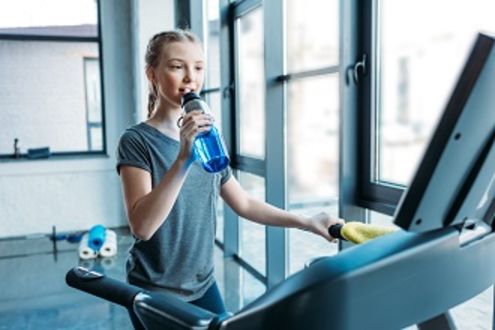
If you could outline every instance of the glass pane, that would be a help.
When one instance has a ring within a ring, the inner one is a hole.
[[[215,120],[215,125],[218,130],[222,133],[222,126],[221,105],[220,92],[211,92],[204,95],[205,100],[209,105],[213,116]],[[218,202],[217,214],[216,239],[223,243],[224,240],[224,219],[223,215],[224,205],[223,201],[220,198]]]
[[[238,66],[239,88],[240,122],[240,154],[263,159],[265,152],[265,92],[264,59],[263,36],[263,15],[262,8],[259,7],[236,21],[236,26],[238,38],[238,56],[237,60]]]
[[[339,79],[337,74],[321,76],[292,81],[288,82],[287,105],[288,110],[287,119],[287,154],[288,188],[289,204],[300,204],[336,200],[338,195],[339,151]]]
[[[73,0],[69,1],[63,0],[18,0],[14,1],[3,1],[0,5],[0,33],[11,34],[43,35],[53,36],[72,36],[97,37],[97,2],[94,0]]]
[[[288,241],[289,247],[289,274],[297,272],[304,268],[307,263],[316,258],[323,256],[330,256],[338,254],[338,244],[329,242],[324,238],[308,232],[296,229],[288,229],[289,237]],[[294,209],[290,210],[292,213],[307,216],[311,216],[323,211],[327,212],[333,216],[337,217],[338,213],[338,204],[337,203],[326,207],[309,207],[302,209]]]
[[[241,273],[242,293],[242,304],[241,308],[246,306],[252,302],[266,292],[266,286],[261,282],[252,276],[248,271],[243,269]]]
[[[327,75],[288,82],[287,142],[288,196],[290,210],[295,213],[311,216],[321,211],[325,211],[336,217],[338,216],[338,196],[339,152],[338,146],[339,130],[339,80],[337,75]],[[293,273],[303,268],[305,263],[316,257],[332,255],[338,253],[338,245],[330,243],[324,239],[300,230],[293,229],[289,231],[289,272]]]
[[[245,268],[239,266],[239,265],[233,258],[223,258],[223,252],[219,249],[215,249],[215,276],[222,296],[228,311],[235,313],[261,295],[266,291],[265,285],[248,272]]]
[[[221,133],[222,127],[221,102],[221,97],[220,92],[210,92],[212,93],[208,93],[204,96],[205,100],[209,105],[214,119],[214,124]]]
[[[258,271],[262,274],[266,274],[266,267],[265,263],[266,259],[265,244],[265,226],[240,218],[241,226],[241,235],[242,233],[240,254],[242,258]],[[247,191],[249,195],[261,201],[265,201],[265,182],[264,178],[247,173],[239,171],[239,181],[242,187]]]
[[[217,212],[216,233],[216,239],[221,242],[224,242],[224,203],[223,201],[220,197],[218,201]]]
[[[219,41],[220,33],[219,6],[219,0],[206,0],[206,13],[207,17],[206,36],[206,41],[205,45],[207,57],[207,72],[205,84],[205,88],[216,88],[220,86],[220,45]]]
[[[335,0],[286,0],[287,48],[287,62],[288,72],[296,72],[337,65],[339,56],[339,1]]]
[[[495,0],[451,1],[446,0],[430,1],[424,0],[406,1],[381,0],[380,26],[381,72],[379,72],[378,135],[378,180],[404,184],[409,182],[439,117],[442,112],[478,31],[495,31],[495,21],[492,16],[495,11]],[[417,24],[420,17],[421,24]]]
[[[96,124],[101,123],[102,119],[100,94],[101,86],[99,63],[98,58],[90,58],[85,56],[84,59],[85,94],[86,98],[87,118],[88,122]]]
[[[102,115],[98,44],[94,42],[67,42],[0,40],[0,77],[9,83],[3,85],[0,95],[0,123],[5,123],[0,131],[0,154],[13,154],[13,140],[18,138],[21,153],[26,153],[27,148],[49,147],[51,152],[78,152],[102,150]]]
[[[368,218],[370,223],[386,226],[392,226],[398,228],[400,228],[393,224],[394,217],[387,215],[371,210],[367,209],[369,217]]]
[[[96,126],[89,125],[88,149],[87,151],[99,151],[103,150],[103,133],[102,129],[101,124],[97,124]]]

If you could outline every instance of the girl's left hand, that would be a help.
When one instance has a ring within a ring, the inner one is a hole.
[[[343,224],[346,222],[341,219],[331,217],[330,215],[325,212],[321,212],[309,218],[308,223],[308,230],[314,233],[323,237],[331,242],[335,242],[338,240],[331,236],[328,231],[329,227],[335,224]]]

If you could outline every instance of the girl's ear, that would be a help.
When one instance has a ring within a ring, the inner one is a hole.
[[[157,96],[156,85],[156,81],[154,71],[151,67],[146,70],[146,74],[148,79],[148,84],[150,92],[151,93],[156,97]]]
[[[154,85],[155,83],[155,76],[154,72],[152,68],[148,68],[146,71],[146,74],[148,79],[150,83],[150,84]]]

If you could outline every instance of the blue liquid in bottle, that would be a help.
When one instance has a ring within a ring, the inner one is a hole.
[[[197,137],[194,143],[196,149],[197,157],[201,160],[203,168],[208,172],[213,173],[219,172],[227,167],[229,163],[229,160],[226,154],[224,145],[220,135],[216,127],[212,127],[209,131]]]
[[[229,160],[225,145],[221,136],[216,127],[212,126],[210,130],[197,136],[194,143],[195,152],[205,170],[210,173],[215,173],[224,169],[228,166]],[[195,110],[201,110],[206,113],[210,113],[209,107],[198,95],[193,92],[191,92],[184,95],[183,100],[183,107],[186,113]]]

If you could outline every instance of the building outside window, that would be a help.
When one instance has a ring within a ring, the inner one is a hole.
[[[0,74],[4,83],[1,89],[0,104],[0,122],[2,126],[0,133],[0,155],[4,158],[12,157],[14,153],[14,142],[17,138],[17,145],[21,154],[25,155],[28,149],[48,147],[52,154],[71,154],[104,153],[105,149],[100,67],[100,41],[98,25],[98,2],[94,0],[80,0],[68,2],[52,0],[40,1],[21,0],[10,2],[5,2],[0,5]]]

